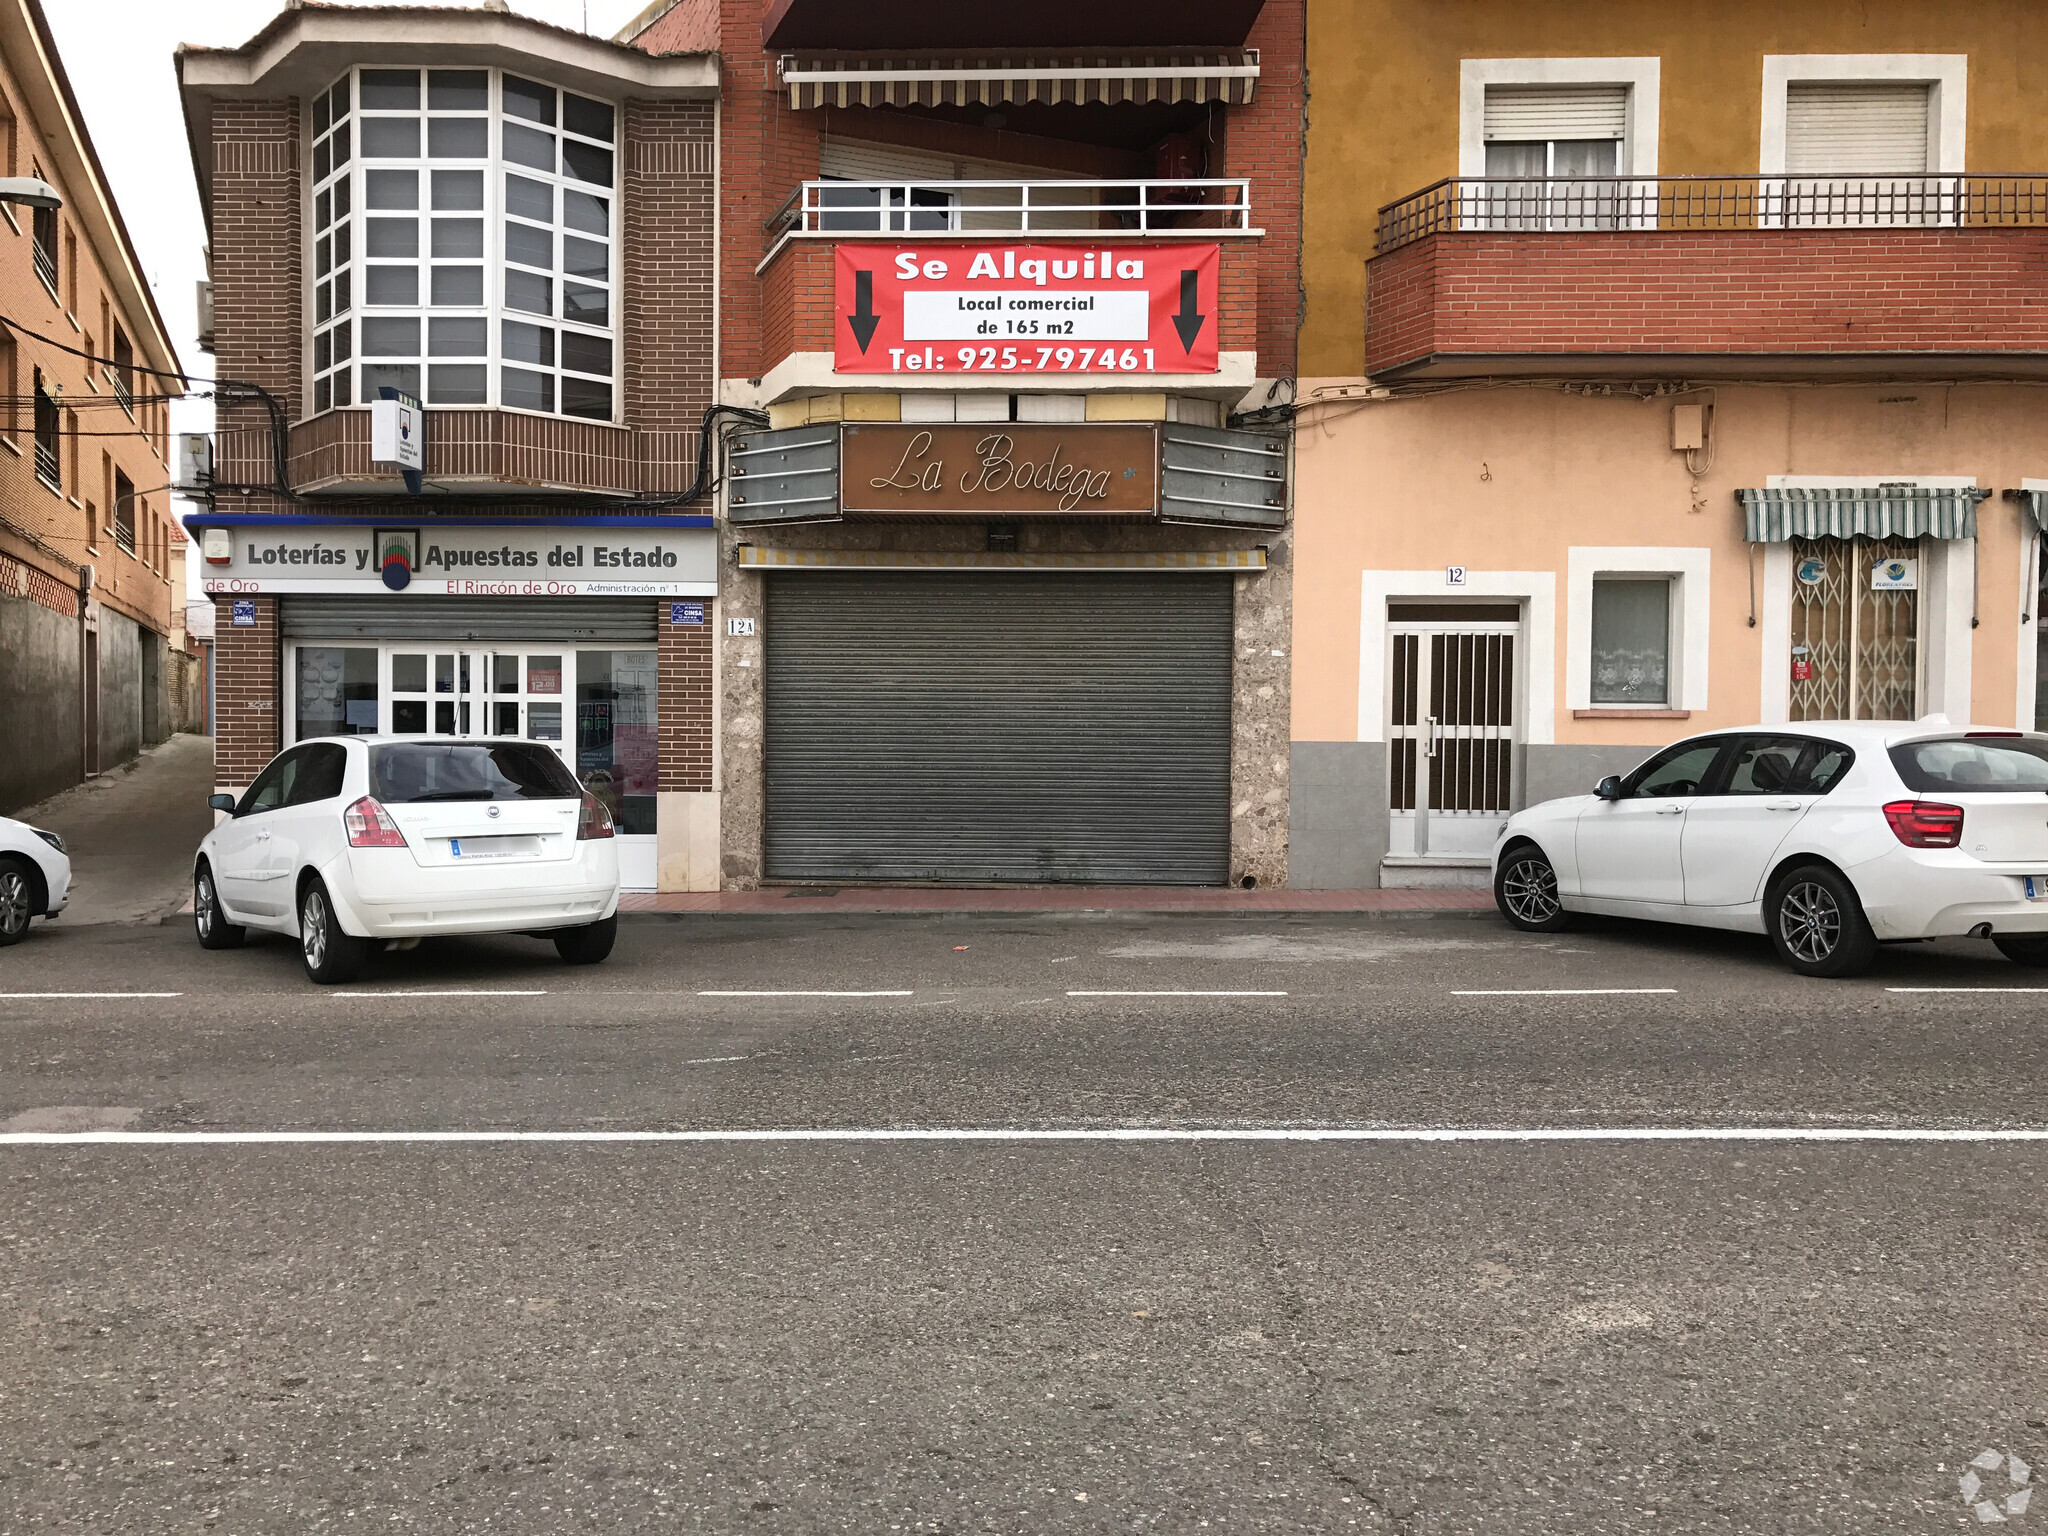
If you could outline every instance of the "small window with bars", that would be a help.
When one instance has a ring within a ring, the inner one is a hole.
[[[44,376],[39,369],[35,372],[33,399],[34,419],[34,455],[36,475],[53,490],[61,490],[60,427],[59,407],[46,390]]]
[[[114,536],[117,546],[131,554],[136,553],[136,511],[134,485],[125,473],[117,469],[114,475]]]

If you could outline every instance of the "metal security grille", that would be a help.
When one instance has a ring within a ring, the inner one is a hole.
[[[442,640],[652,643],[656,639],[657,600],[548,597],[498,599],[397,594],[384,597],[285,597],[279,605],[283,638],[297,640]]]
[[[1147,573],[889,574],[809,572],[770,578],[765,623],[767,675],[765,872],[770,880],[1219,884],[1228,880],[1233,584],[1225,577]]]
[[[1446,624],[1395,624],[1391,627],[1390,812],[1413,821],[1412,844],[1396,850],[1418,854],[1465,854],[1490,847],[1491,833],[1511,807],[1515,712],[1515,650],[1518,625],[1507,621]]]
[[[1794,667],[1789,709],[1793,720],[1857,719],[1910,720],[1918,717],[1919,591],[1873,590],[1870,571],[1882,561],[1922,557],[1919,540],[1853,540],[1793,540],[1794,576],[1790,638]]]

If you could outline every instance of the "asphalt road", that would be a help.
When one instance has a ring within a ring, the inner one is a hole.
[[[707,919],[629,922],[611,963],[574,971],[526,939],[421,946],[341,993],[309,988],[285,944],[207,955],[182,927],[45,927],[0,958],[0,1130],[259,1131],[1210,1131],[1220,1139],[343,1142],[0,1145],[0,1531],[549,1531],[1927,1531],[1979,1526],[1958,1479],[1986,1448],[2048,1466],[2041,1141],[1860,1139],[2043,1127],[2043,1009],[2048,981],[1971,942],[1890,950],[1867,979],[1820,984],[1780,971],[1761,941],[1612,924],[1537,940],[1484,919],[1013,917]],[[1545,1131],[1825,1128],[1852,1140],[1419,1140],[1409,1128]],[[1329,1127],[1397,1134],[1375,1142],[1245,1139]],[[2002,1460],[1977,1498],[2019,1492]]]

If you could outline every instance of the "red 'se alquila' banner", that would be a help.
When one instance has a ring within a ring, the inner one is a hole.
[[[1219,246],[1209,245],[974,244],[838,245],[835,253],[835,372],[872,374],[926,372],[959,374],[1076,373],[1181,374],[1218,370]]]

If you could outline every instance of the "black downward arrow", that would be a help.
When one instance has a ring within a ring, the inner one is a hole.
[[[1191,353],[1206,317],[1199,313],[1197,294],[1198,272],[1184,269],[1180,275],[1181,309],[1172,319],[1183,344],[1184,351]]]
[[[859,269],[855,274],[855,308],[848,321],[861,352],[865,353],[879,323],[879,317],[873,309],[872,290],[872,271]]]

